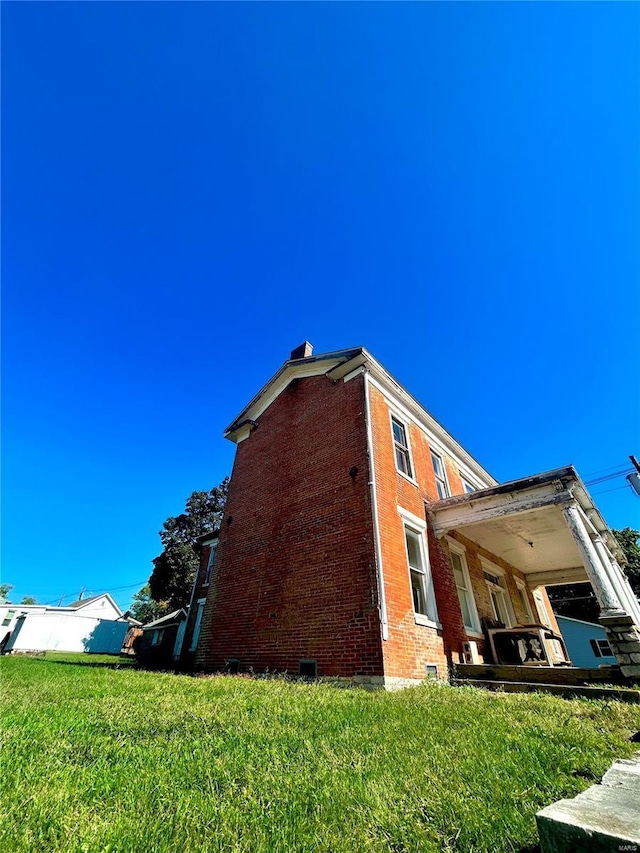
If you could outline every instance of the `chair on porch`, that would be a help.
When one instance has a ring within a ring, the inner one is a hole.
[[[521,666],[571,666],[571,662],[567,653],[563,638],[546,626],[538,624],[519,625],[508,628],[502,623],[494,619],[482,618],[482,629],[486,639],[486,648],[490,653],[495,664]],[[551,642],[558,643],[564,657],[563,661],[555,662],[547,644]]]

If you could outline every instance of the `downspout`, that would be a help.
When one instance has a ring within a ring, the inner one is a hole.
[[[365,405],[366,409],[367,439],[367,445],[369,461],[369,472],[370,478],[368,484],[370,488],[372,507],[372,516],[374,531],[376,574],[377,580],[382,638],[387,641],[389,635],[383,569],[380,533],[377,503],[377,496],[372,429],[369,392],[369,371],[365,368],[364,373]]]

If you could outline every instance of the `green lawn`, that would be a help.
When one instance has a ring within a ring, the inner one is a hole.
[[[118,668],[103,665],[114,658],[50,655],[40,658],[2,657],[2,785],[0,850],[144,853],[235,851],[274,853],[293,851],[465,851],[522,851],[536,844],[534,812],[557,798],[573,795],[603,774],[614,759],[634,752],[629,735],[640,727],[639,707],[611,701],[564,700],[539,694],[494,694],[433,684],[393,694],[310,684],[232,677],[197,678],[139,671],[126,663]]]

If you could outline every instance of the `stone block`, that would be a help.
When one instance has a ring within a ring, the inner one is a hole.
[[[640,653],[640,643],[636,642],[623,642],[616,644],[618,652],[629,654],[634,653]]]
[[[601,784],[592,786],[571,800],[561,800],[540,811],[536,816],[541,843],[542,853],[575,853],[582,850],[591,853],[620,853],[626,851],[637,853],[640,849],[640,752],[632,758],[617,761],[604,776]]]
[[[602,786],[613,788],[618,788],[623,787],[629,790],[637,791],[639,800],[640,800],[640,759],[618,760],[604,776],[601,783]]]
[[[561,800],[544,809],[536,815],[542,853],[575,853],[582,850],[591,853],[617,853],[626,848],[622,845],[637,845],[625,849],[640,851],[640,799],[636,791],[608,787],[596,785],[572,800]]]

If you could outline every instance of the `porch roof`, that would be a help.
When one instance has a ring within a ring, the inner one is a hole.
[[[514,566],[526,575],[530,586],[584,581],[588,580],[582,557],[562,513],[563,508],[571,504],[578,505],[595,531],[600,535],[619,563],[625,561],[617,541],[610,531],[573,466],[568,466],[467,494],[425,504],[437,537],[456,530],[483,548]]]

